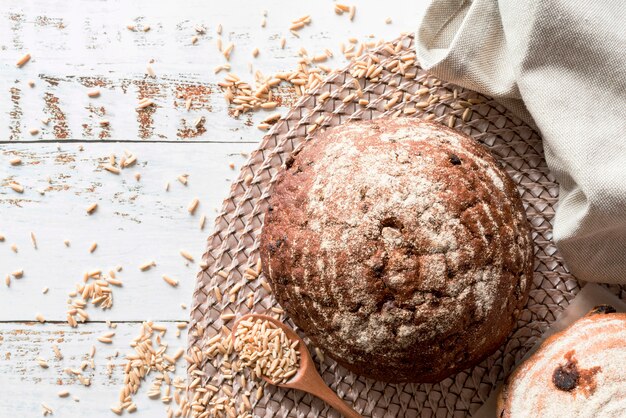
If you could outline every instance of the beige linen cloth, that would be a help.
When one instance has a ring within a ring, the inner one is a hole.
[[[422,17],[416,37],[418,60],[422,66],[440,78],[493,97],[521,118],[538,129],[543,138],[547,164],[560,184],[560,195],[554,227],[554,239],[569,269],[577,278],[587,281],[626,284],[626,0],[587,1],[577,0],[433,0]]]

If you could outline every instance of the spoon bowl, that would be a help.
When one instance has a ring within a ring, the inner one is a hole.
[[[306,346],[302,340],[293,329],[281,322],[267,315],[259,314],[248,314],[236,320],[231,334],[234,342],[237,327],[241,321],[253,321],[258,320],[267,321],[279,328],[283,330],[290,341],[298,341],[297,349],[300,354],[300,359],[298,371],[288,381],[278,384],[263,375],[262,379],[271,384],[282,388],[302,390],[319,398],[327,403],[347,418],[363,418],[358,413],[339,398],[336,393],[328,387],[319,374],[317,370],[310,354]]]

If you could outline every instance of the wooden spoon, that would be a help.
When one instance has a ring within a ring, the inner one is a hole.
[[[307,392],[319,398],[324,401],[347,418],[361,418],[363,417],[340,399],[335,392],[330,389],[323,380],[317,371],[309,352],[301,338],[296,334],[294,330],[281,322],[269,316],[260,314],[248,314],[238,319],[233,326],[232,334],[232,338],[235,339],[236,329],[240,321],[254,321],[258,319],[267,321],[282,329],[290,340],[299,342],[298,347],[300,354],[300,360],[299,369],[295,374],[288,382],[276,385],[283,388],[297,389]],[[271,384],[276,384],[266,377],[262,376],[265,381]]]

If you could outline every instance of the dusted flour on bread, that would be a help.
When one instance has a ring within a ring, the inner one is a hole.
[[[279,174],[272,193],[261,239],[261,254],[264,271],[279,302],[313,342],[341,364],[359,374],[386,381],[435,382],[476,363],[495,350],[505,340],[526,300],[532,280],[532,247],[527,220],[514,184],[488,153],[472,139],[440,125],[403,118],[354,123],[334,128],[318,135]]]
[[[533,355],[519,366],[507,380],[499,396],[497,417],[504,418],[548,417],[607,418],[621,418],[626,416],[626,313],[616,313],[613,309],[603,306],[576,322],[567,329],[548,338]]]

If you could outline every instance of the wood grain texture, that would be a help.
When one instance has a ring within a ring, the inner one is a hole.
[[[355,21],[350,22],[347,15],[337,16],[330,1],[238,0],[219,2],[196,0],[181,2],[106,0],[2,0],[0,7],[0,234],[7,237],[0,247],[0,417],[41,417],[41,401],[54,408],[54,417],[113,417],[109,407],[116,401],[122,377],[119,358],[111,378],[106,373],[107,355],[127,347],[143,320],[181,321],[189,317],[179,304],[190,302],[198,264],[187,265],[178,252],[182,247],[199,259],[213,225],[213,217],[237,172],[227,166],[232,161],[238,167],[245,159],[238,153],[251,151],[263,135],[254,125],[269,114],[267,110],[233,119],[217,84],[226,73],[213,74],[214,67],[226,62],[216,47],[216,27],[223,25],[223,44],[236,44],[230,62],[233,72],[252,83],[249,65],[267,74],[295,69],[299,49],[304,46],[312,56],[328,48],[336,55],[326,64],[337,69],[348,62],[339,54],[339,44],[353,37],[363,40],[394,39],[403,31],[414,31],[418,14],[426,7],[427,1],[358,1]],[[65,323],[32,324],[38,312],[51,321],[65,321],[67,296],[86,271],[122,265],[123,288],[114,288],[113,309],[105,311],[89,306],[90,321],[73,330]],[[77,367],[94,342],[98,347],[91,387],[82,387],[60,371],[65,367]],[[101,169],[111,152],[120,156],[126,148],[138,156],[138,164],[116,176]],[[137,396],[138,416],[153,417],[166,416],[162,402],[147,399],[145,385]],[[106,331],[105,319],[120,321],[112,346],[95,343],[97,336]],[[34,360],[37,355],[52,360],[52,341],[56,341],[66,358],[43,370]],[[295,36],[288,31],[291,21],[309,13],[314,21]],[[294,101],[293,92],[283,87],[278,93],[281,113]],[[152,97],[157,107],[139,113],[135,108],[141,97]],[[5,287],[4,275],[23,268],[24,276]],[[195,196],[201,201],[195,216],[190,216],[186,208]],[[18,194],[7,186],[13,180],[25,185],[24,194]],[[181,281],[175,289],[160,278],[165,273]],[[146,272],[139,272],[139,264],[154,260],[158,266]],[[172,331],[165,338],[175,340],[171,347],[184,346],[185,336],[176,339]],[[20,69],[14,63],[27,52],[33,57]],[[206,119],[203,130],[190,126],[200,115]],[[190,174],[187,188],[175,179],[182,173]],[[150,26],[149,32],[127,30],[127,25]],[[100,206],[91,217],[84,210],[94,201]],[[146,66],[152,59],[156,78],[146,76]],[[100,88],[100,98],[89,98],[86,93],[91,88]],[[71,398],[61,399],[55,394],[63,388],[70,390]],[[205,231],[198,229],[200,215],[207,214]],[[23,160],[22,166],[10,166],[8,161],[18,156]],[[30,232],[35,232],[39,249],[32,248]],[[99,244],[93,255],[86,250],[94,240]],[[266,28],[260,27],[264,9],[268,11]],[[184,110],[186,97],[192,97],[191,111]],[[195,26],[204,26],[206,34],[196,34]],[[99,126],[100,119],[109,119],[109,127]],[[137,171],[143,175],[139,183],[132,177]],[[285,49],[280,48],[280,38],[287,38]],[[259,47],[259,57],[252,58],[252,50]],[[163,190],[166,180],[171,183],[170,192]],[[71,241],[69,249],[62,243],[65,238]],[[31,128],[39,129],[37,136],[29,133]],[[17,254],[10,249],[12,243],[18,246]],[[49,126],[40,121],[50,117]],[[384,23],[389,16],[394,24]]]
[[[186,2],[183,8],[176,2],[142,0],[133,2],[76,0],[63,2],[5,0],[0,17],[0,92],[4,96],[0,103],[0,140],[77,139],[160,140],[171,141],[195,138],[216,141],[229,141],[261,137],[254,125],[270,113],[264,111],[234,119],[230,115],[217,83],[223,79],[225,73],[213,74],[214,67],[227,62],[216,47],[216,27],[222,23],[224,47],[231,42],[236,45],[230,61],[234,73],[254,82],[248,66],[267,74],[294,69],[297,64],[299,48],[305,47],[311,56],[322,53],[328,47],[335,57],[325,64],[331,67],[341,67],[347,63],[339,51],[339,43],[354,37],[360,40],[393,39],[402,31],[414,30],[417,12],[425,7],[425,2],[403,2],[396,0],[384,4],[368,2],[358,6],[355,20],[351,23],[347,15],[335,15],[332,2],[307,1],[291,3],[275,0],[259,3],[241,0],[213,3],[198,0]],[[313,23],[301,30],[299,39],[289,32],[290,21],[307,14],[312,15]],[[278,94],[283,111],[294,99],[293,92],[285,88]],[[158,106],[138,111],[134,109],[142,96],[152,98]],[[15,63],[27,51],[33,58],[21,68],[16,68]],[[190,126],[200,115],[206,118],[205,129],[198,130]],[[85,93],[93,86],[100,88],[101,97],[90,99]],[[152,59],[157,78],[146,76],[146,66]],[[187,113],[183,104],[188,96],[193,99],[192,109]],[[102,117],[110,120],[110,127],[102,128],[97,124]],[[268,12],[266,28],[260,27],[264,9]],[[27,132],[34,127],[41,129],[39,134],[32,136]],[[49,127],[40,123],[41,118],[52,118]],[[260,49],[258,59],[251,56],[255,47]],[[280,46],[281,37],[288,39],[284,50]],[[204,34],[195,33],[198,26],[207,29]],[[394,24],[385,24],[386,17],[393,17]],[[137,32],[126,29],[129,24],[137,26]],[[27,80],[35,80],[35,88],[28,87]],[[146,25],[150,26],[148,33],[140,30]],[[199,39],[194,45],[191,40],[194,35]]]

